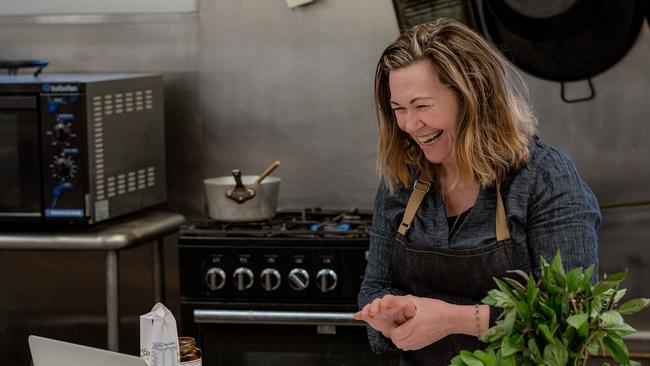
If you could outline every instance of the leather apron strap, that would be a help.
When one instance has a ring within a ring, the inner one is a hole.
[[[426,194],[430,190],[431,183],[424,180],[417,178],[414,183],[413,191],[409,198],[402,221],[398,229],[398,231],[401,235],[405,236],[411,224],[420,205]]]
[[[430,188],[431,184],[424,180],[418,178],[414,183],[413,191],[408,200],[403,218],[398,230],[401,235],[405,236],[411,224],[420,205]],[[503,241],[511,238],[507,223],[504,206],[500,191],[500,182],[496,182],[496,189],[497,200],[496,207],[496,233],[497,241]]]

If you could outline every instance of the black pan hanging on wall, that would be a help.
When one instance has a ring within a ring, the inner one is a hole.
[[[483,0],[482,10],[485,27],[491,39],[516,66],[532,75],[545,79],[561,82],[561,99],[568,103],[584,101],[594,99],[595,93],[591,78],[603,72],[618,62],[630,49],[640,32],[645,10],[645,0]],[[586,80],[590,91],[588,96],[568,99],[565,94],[565,83],[580,80]]]

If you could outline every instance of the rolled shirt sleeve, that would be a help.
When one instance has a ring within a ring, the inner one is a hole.
[[[530,188],[528,211],[527,239],[531,256],[534,275],[539,278],[540,274],[540,255],[549,262],[559,249],[565,269],[595,265],[592,283],[598,279],[598,247],[597,230],[602,220],[597,200],[589,187],[580,177],[573,161],[564,152],[551,147],[543,159],[545,163],[538,166],[535,182]]]
[[[392,279],[392,253],[394,242],[394,234],[389,231],[393,219],[383,216],[391,210],[383,210],[384,206],[391,204],[387,187],[381,183],[376,196],[372,228],[370,234],[370,241],[367,267],[358,298],[359,309],[361,309],[375,299],[380,298],[387,294],[400,295],[407,295],[404,291],[395,288]],[[376,353],[380,353],[396,349],[390,340],[371,327],[367,326],[371,349]]]

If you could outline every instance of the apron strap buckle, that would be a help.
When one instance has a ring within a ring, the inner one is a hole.
[[[414,182],[413,189],[416,191],[423,192],[421,193],[426,193],[430,190],[431,184],[430,182],[422,180],[418,178]]]

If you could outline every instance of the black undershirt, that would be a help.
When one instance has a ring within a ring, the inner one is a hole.
[[[449,233],[450,238],[451,236],[454,232],[458,230],[462,223],[464,221],[471,210],[471,206],[469,209],[456,216],[448,216],[447,218]],[[455,227],[453,227],[455,223],[456,223]],[[452,226],[453,228],[453,233],[452,230]]]

